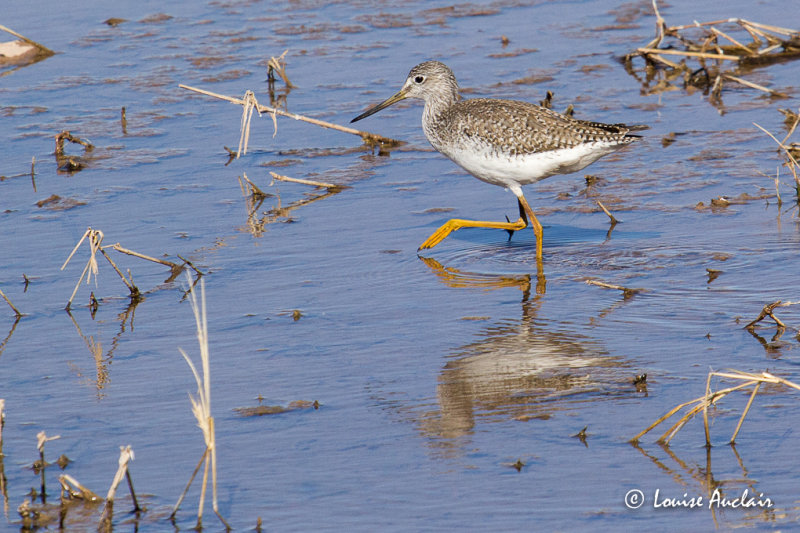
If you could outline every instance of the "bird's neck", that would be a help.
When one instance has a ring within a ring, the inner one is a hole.
[[[423,114],[423,123],[436,123],[444,113],[456,102],[461,99],[457,88],[454,88],[452,92],[431,95],[426,99]]]

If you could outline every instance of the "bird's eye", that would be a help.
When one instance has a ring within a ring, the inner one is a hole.
[[[419,75],[414,78],[414,82],[418,84],[420,84],[424,82],[426,77]]]

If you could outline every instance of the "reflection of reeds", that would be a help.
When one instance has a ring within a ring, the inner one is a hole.
[[[729,372],[708,372],[705,395],[681,404],[672,409],[634,437],[631,442],[638,442],[640,438],[684,408],[689,407],[686,413],[656,441],[666,446],[682,427],[698,413],[703,412],[706,446],[711,447],[708,419],[708,407],[712,406],[729,394],[735,391],[753,386],[749,399],[743,411],[736,428],[729,442],[733,444],[746,416],[749,411],[762,384],[775,384],[788,386],[800,391],[800,385],[766,372],[755,374],[734,370]],[[711,392],[711,381],[714,376],[721,378],[734,379],[744,382],[735,386]]]
[[[200,351],[202,377],[198,372],[194,364],[184,350],[178,349],[191,369],[198,388],[196,397],[190,396],[192,411],[203,434],[206,447],[187,485],[174,508],[170,518],[174,518],[186,494],[201,466],[205,463],[196,527],[199,531],[202,527],[202,518],[208,479],[209,467],[212,474],[213,510],[225,527],[230,531],[230,527],[218,511],[217,492],[216,447],[214,419],[211,415],[210,390],[210,368],[209,364],[210,354],[208,344],[208,332],[204,280],[200,279],[200,300],[199,304],[195,290],[191,290],[189,294],[192,308],[196,323],[197,335]],[[192,285],[192,280],[187,272],[188,283]]]
[[[266,193],[244,174],[239,180],[242,192],[246,199],[247,209],[247,228],[253,236],[258,237],[262,235],[267,224],[275,223],[283,219],[289,219],[291,211],[301,207],[336,194],[350,187],[343,185],[338,185],[331,183],[287,177],[270,171],[273,181],[270,185],[277,181],[296,183],[324,189],[324,191],[307,194],[306,198],[296,201],[285,207],[281,205],[280,195],[277,196],[278,205],[266,212],[264,217],[258,217],[258,210],[265,199],[274,195]]]

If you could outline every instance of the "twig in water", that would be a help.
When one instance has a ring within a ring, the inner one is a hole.
[[[97,502],[101,500],[100,497],[89,489],[80,484],[75,478],[67,474],[63,474],[59,476],[59,480],[62,491],[67,493],[72,499],[81,499],[92,502]]]
[[[122,247],[120,243],[116,243],[112,245],[105,246],[102,248],[111,248],[119,252],[136,257],[167,266],[173,269],[178,268],[181,266],[173,262],[166,260],[156,258],[127,249]]]
[[[23,316],[21,312],[17,309],[7,296],[4,294],[2,290],[0,290],[0,297],[2,297],[15,313],[16,317],[18,318]]]
[[[700,58],[707,59],[714,59],[734,61],[738,62],[741,58],[738,56],[726,54],[718,53],[700,52],[667,49],[639,48],[635,51],[643,55],[654,54],[661,55],[661,54]]]
[[[37,48],[42,53],[49,55],[53,55],[56,53],[48,48],[37,42],[25,37],[22,35],[0,24],[0,30],[2,30]]]
[[[245,94],[243,100],[243,111],[241,121],[240,140],[236,155],[237,160],[242,154],[247,154],[247,148],[249,140],[250,130],[250,124],[253,112],[253,109],[258,110],[259,105],[253,92],[249,90]],[[277,133],[277,122],[274,120],[275,126],[273,137],[274,138]],[[259,116],[261,116],[261,112],[259,110]]]
[[[138,503],[133,487],[128,466],[129,462],[134,459],[134,454],[130,445],[120,447],[120,454],[118,464],[118,469],[112,482],[106,497],[106,502],[101,517],[101,523],[110,524],[113,514],[113,505],[117,488],[123,477],[127,478],[129,488],[134,505],[134,512],[138,512],[142,510]]]
[[[374,134],[320,120],[307,117],[264,105],[259,104],[254,107],[260,113],[270,113],[274,115],[279,115],[310,123],[315,125],[340,131],[360,136],[364,142],[372,146],[376,145],[389,146],[397,146],[403,144],[402,141],[384,137]],[[245,100],[237,98],[230,97],[209,91],[181,84],[178,87],[188,90],[196,92],[220,99],[236,104],[245,105]]]
[[[5,404],[5,400],[0,397],[0,454],[2,454],[3,432],[3,429],[5,421],[5,410],[4,412]],[[0,473],[0,481],[2,481],[2,475],[4,474]],[[3,489],[3,495],[5,492]]]
[[[240,185],[243,194],[249,194],[255,197],[259,199],[267,198],[269,195],[262,190],[253,182],[246,176],[246,173],[244,173],[240,181]],[[242,179],[249,187],[249,193],[246,192],[245,189],[244,184],[242,184]]]
[[[745,329],[752,330],[756,324],[768,316],[773,319],[779,328],[785,329],[786,325],[777,317],[773,313],[774,309],[781,307],[785,307],[800,304],[800,301],[796,302],[783,302],[779,300],[764,306],[756,319],[752,321],[745,326]]]
[[[752,386],[754,387],[729,443],[734,444],[743,422],[753,403],[755,396],[763,383],[771,384],[784,385],[800,391],[800,385],[766,372],[755,374],[734,370],[729,372],[709,372],[707,379],[705,394],[699,398],[680,404],[672,409],[634,437],[630,442],[637,443],[640,438],[684,408],[690,406],[692,407],[672,426],[660,437],[657,442],[668,445],[670,441],[685,424],[702,410],[704,417],[704,429],[707,448],[711,446],[707,412],[709,407],[713,405],[732,392]],[[734,379],[744,382],[737,385],[716,391],[711,392],[711,379],[716,376],[720,378]]]
[[[795,157],[792,152],[791,145],[787,145],[786,142],[791,135],[795,130],[800,122],[800,113],[799,113],[787,135],[781,142],[771,133],[756,123],[752,123],[774,140],[779,146],[787,160],[787,165],[792,173],[795,180],[797,190],[800,194],[800,176],[798,176],[798,171],[800,168],[800,163]]]
[[[180,255],[176,254],[177,257],[183,261],[185,265],[190,267],[198,276],[202,276],[204,272],[202,272],[195,267],[192,262],[184,258]]]
[[[70,132],[65,130],[60,133],[55,137],[56,147],[55,153],[57,157],[64,157],[64,139],[74,143],[81,144],[87,152],[93,150],[94,146],[89,141],[73,136]]]
[[[275,81],[274,72],[277,72],[289,89],[296,88],[289,80],[285,70],[285,57],[288,51],[287,48],[280,56],[276,57],[272,56],[268,62],[268,81],[271,85]]]
[[[184,260],[184,264],[180,264],[170,261],[153,257],[133,251],[123,247],[118,243],[103,246],[102,241],[104,237],[103,232],[99,230],[95,230],[89,227],[74,248],[62,266],[61,271],[65,268],[84,240],[88,238],[90,246],[90,257],[75,287],[66,307],[69,309],[82,280],[86,277],[87,284],[90,283],[92,275],[97,276],[98,268],[96,254],[100,253],[109,263],[129,290],[131,299],[137,299],[141,293],[134,283],[130,269],[126,276],[117,266],[105,250],[109,248],[121,253],[163,265],[171,269],[171,280],[180,273],[188,262]]]
[[[269,172],[273,179],[280,181],[297,183],[316,187],[320,187],[330,189],[339,189],[344,187],[330,183],[287,177],[270,171]]]
[[[646,91],[660,93],[675,87],[677,81],[683,81],[683,89],[700,88],[709,92],[709,101],[716,106],[721,104],[720,95],[724,79],[766,92],[775,97],[786,97],[782,93],[743,79],[736,75],[742,66],[755,65],[764,65],[797,58],[800,52],[797,46],[800,31],[760,24],[737,18],[732,18],[674,26],[668,26],[658,10],[657,2],[653,0],[652,6],[656,19],[656,35],[647,45],[636,49],[625,56],[626,71],[641,81]],[[646,67],[641,77],[633,70],[632,61],[633,57],[643,57]],[[653,85],[653,67],[664,67],[659,82]],[[681,61],[677,63],[667,60],[665,56],[680,57]],[[742,35],[751,37],[751,41],[733,34],[737,30]],[[700,64],[697,69],[688,63],[694,59]],[[714,60],[713,65],[706,60]]]
[[[42,502],[46,504],[46,491],[45,472],[46,462],[44,452],[44,447],[46,442],[59,439],[60,435],[52,437],[48,437],[44,431],[40,431],[37,435],[37,446],[40,456],[39,463],[40,461],[41,487],[41,494]]]
[[[784,93],[782,93],[743,79],[726,73],[724,73],[719,75],[725,79],[733,81],[746,86],[752,88],[768,93],[773,96],[781,98],[787,98],[788,96]]]
[[[597,204],[610,219],[610,220],[612,227],[616,225],[620,221],[614,217],[604,205],[598,200],[595,200]]]
[[[613,289],[622,291],[624,299],[628,299],[641,292],[645,292],[645,289],[641,288],[629,288],[617,285],[610,284],[603,282],[595,280],[589,280],[584,281],[588,284],[605,288]]]

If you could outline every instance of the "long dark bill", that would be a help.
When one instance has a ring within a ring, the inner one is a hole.
[[[363,113],[351,120],[351,123],[353,123],[376,113],[381,110],[397,102],[406,98],[406,94],[404,90],[401,90],[386,100],[369,109]]]

